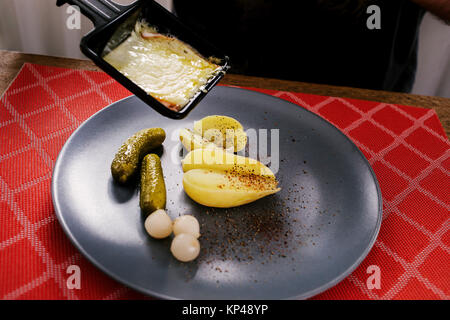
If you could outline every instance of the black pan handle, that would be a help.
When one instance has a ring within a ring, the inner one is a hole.
[[[61,6],[67,3],[71,5],[75,5],[79,7],[81,12],[93,22],[95,27],[105,24],[123,13],[136,4],[134,3],[127,6],[118,4],[110,0],[57,0],[56,6]]]

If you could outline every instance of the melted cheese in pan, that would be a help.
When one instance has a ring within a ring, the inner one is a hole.
[[[202,89],[209,79],[222,69],[219,66],[205,59],[189,46],[180,40],[157,33],[155,29],[139,23],[129,37],[120,45],[105,56],[105,60],[148,93],[173,110],[179,110],[190,101],[197,92]]]

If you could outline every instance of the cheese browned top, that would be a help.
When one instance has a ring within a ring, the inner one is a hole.
[[[152,96],[171,109],[178,111],[190,101],[198,91],[203,89],[208,80],[221,70],[221,67],[207,60],[187,44],[173,37],[160,34],[153,28],[139,21],[130,36],[122,43],[103,58],[106,61]]]

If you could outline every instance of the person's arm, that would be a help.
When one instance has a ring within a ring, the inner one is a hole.
[[[450,24],[450,0],[410,0],[413,2],[421,6],[433,14],[444,20],[445,23]]]

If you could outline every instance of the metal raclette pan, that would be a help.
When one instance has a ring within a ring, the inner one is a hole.
[[[99,67],[152,108],[163,115],[173,119],[182,119],[196,106],[212,87],[216,85],[224,75],[225,71],[229,68],[229,58],[212,45],[203,39],[179,21],[176,16],[154,1],[150,0],[139,0],[127,6],[120,5],[108,0],[57,0],[57,7],[66,4],[79,6],[81,12],[94,23],[94,29],[82,38],[80,45],[81,51]],[[165,106],[116,69],[102,58],[105,52],[112,50],[126,39],[131,34],[137,19],[143,19],[158,28],[158,32],[171,35],[191,46],[203,56],[217,58],[220,62],[221,72],[210,78],[203,90],[199,90],[193,98],[179,111],[172,110]]]

